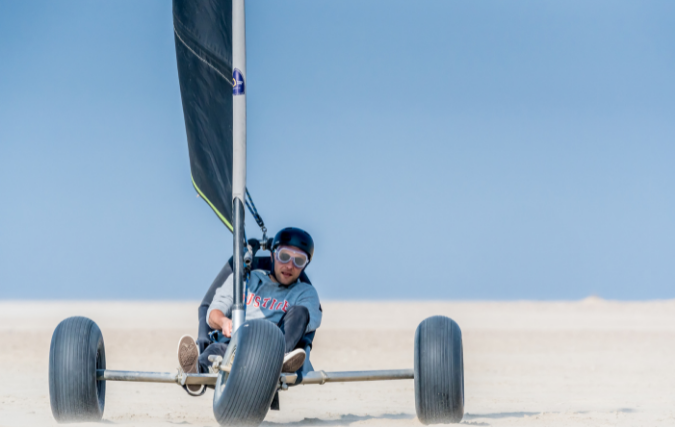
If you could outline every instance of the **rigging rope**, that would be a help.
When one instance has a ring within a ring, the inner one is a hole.
[[[265,226],[264,222],[257,210],[250,194],[246,187],[246,194],[245,203],[251,214],[262,231],[263,235],[263,242],[266,242],[267,238],[266,234],[267,230]]]

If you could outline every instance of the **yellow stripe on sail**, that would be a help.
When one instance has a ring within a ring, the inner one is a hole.
[[[194,180],[195,179],[191,176],[192,181],[193,185],[198,193],[202,199],[204,199],[217,215],[230,231],[233,232],[233,227],[230,223],[218,210],[208,199],[202,192],[199,188]]]

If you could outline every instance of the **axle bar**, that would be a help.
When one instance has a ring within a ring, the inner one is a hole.
[[[314,384],[323,384],[327,382],[355,382],[370,381],[393,380],[414,379],[414,371],[411,369],[404,369],[402,370],[384,370],[362,371],[331,372],[319,371],[313,371],[306,374],[302,379],[301,384],[305,385]],[[295,384],[298,377],[296,374],[281,374],[281,382],[287,384]]]
[[[176,383],[181,385],[192,384],[215,385],[219,374],[191,374],[151,372],[127,371],[97,370],[97,381],[122,381],[168,383]],[[414,379],[414,372],[411,368],[401,370],[388,370],[356,371],[336,372],[314,371],[307,373],[302,379],[301,384],[305,385],[316,384],[323,384],[329,382],[351,382],[393,380]],[[294,385],[298,380],[298,374],[281,374],[280,381],[282,385]]]
[[[97,380],[102,381],[120,381],[143,382],[170,383],[176,383],[181,385],[186,384],[193,384],[216,385],[217,374],[189,374],[171,373],[127,371],[97,370]]]
[[[120,381],[148,382],[171,383],[177,383],[178,373],[147,372],[127,371],[97,370],[97,380]]]

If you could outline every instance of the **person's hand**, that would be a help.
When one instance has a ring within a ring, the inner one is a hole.
[[[232,320],[226,317],[223,317],[221,323],[221,329],[225,337],[231,338],[232,332]]]

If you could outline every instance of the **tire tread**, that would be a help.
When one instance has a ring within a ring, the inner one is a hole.
[[[71,317],[61,322],[54,331],[50,347],[49,374],[50,404],[54,418],[59,422],[100,421],[103,415],[105,399],[105,382],[96,381],[97,353],[101,364],[97,367],[105,370],[105,349],[101,331],[93,321],[84,317]]]
[[[261,319],[247,322],[238,329],[237,345],[234,362],[223,392],[214,394],[213,408],[216,419],[222,426],[257,426],[261,424],[269,410],[272,401],[276,392],[283,361],[285,346],[283,334],[276,325],[266,320]]]
[[[416,411],[419,419],[423,424],[456,423],[460,422],[463,416],[464,397],[463,382],[463,354],[461,334],[460,328],[453,320],[443,316],[434,316],[425,320],[418,326],[415,337],[415,389]]]

